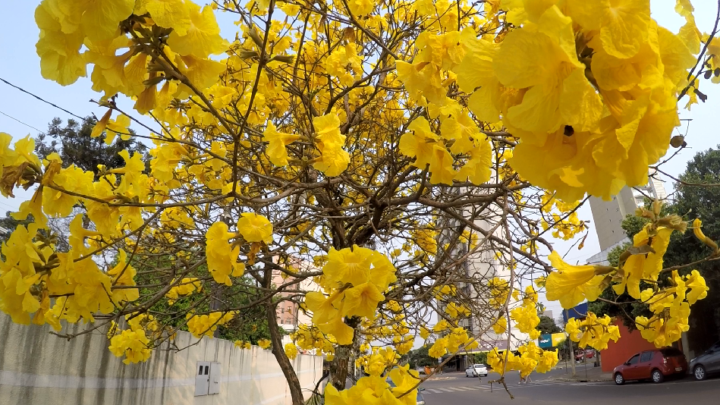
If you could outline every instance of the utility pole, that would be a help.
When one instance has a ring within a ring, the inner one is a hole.
[[[568,335],[567,341],[570,354],[570,360],[572,371],[572,377],[576,377],[575,358],[575,354],[573,348],[573,344],[572,340]],[[567,309],[565,309],[566,318],[569,322],[569,313]]]

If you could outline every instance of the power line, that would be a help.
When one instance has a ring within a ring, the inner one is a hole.
[[[17,122],[30,128],[35,130],[40,133],[42,133],[44,132],[40,130],[31,125],[28,124],[18,119],[7,114],[2,111],[0,111],[0,115],[1,114]]]
[[[58,109],[72,116],[84,121],[85,118],[71,112],[66,109],[59,106],[51,102],[46,100],[41,97],[7,81],[6,79],[0,78],[0,82],[1,81],[10,86],[37,99]]]

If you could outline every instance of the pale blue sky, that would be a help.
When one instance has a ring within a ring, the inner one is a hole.
[[[0,14],[0,77],[63,107],[81,116],[93,113],[100,117],[105,111],[88,101],[99,98],[99,94],[92,91],[90,80],[82,78],[72,85],[64,87],[42,78],[35,46],[39,31],[34,21],[34,11],[39,1],[16,1],[6,7],[6,12]],[[709,97],[708,103],[694,106],[691,112],[682,110],[681,117],[692,119],[687,139],[690,146],[665,166],[665,170],[674,175],[682,173],[688,160],[697,152],[716,146],[720,141],[717,116],[720,112],[720,86],[704,82],[700,89]],[[72,117],[0,82],[0,132],[6,132],[17,138],[27,135],[36,136],[37,131],[6,116],[10,116],[40,130],[45,130],[52,118],[59,117],[64,120]],[[676,32],[685,21],[673,12],[675,0],[651,0],[653,15],[660,25]],[[716,13],[717,1],[695,0],[695,15],[700,31],[710,32]],[[570,252],[566,258],[569,262],[582,262],[600,250],[595,233],[591,230],[583,250]],[[16,199],[7,199],[0,197],[0,212],[16,208],[30,194],[19,189]],[[219,18],[224,37],[233,39],[237,28],[227,14]],[[555,249],[565,254],[573,242],[556,241]],[[593,220],[588,205],[579,211],[580,217],[587,220]],[[131,102],[120,98],[119,105],[129,111]],[[547,307],[559,315],[560,310],[558,304],[550,303]],[[672,186],[669,181],[665,187],[671,192]]]

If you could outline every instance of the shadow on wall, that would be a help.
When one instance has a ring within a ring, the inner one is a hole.
[[[236,348],[229,340],[204,338],[199,342],[188,332],[179,332],[175,340],[177,347],[189,347],[177,353],[158,347],[146,363],[126,365],[108,351],[109,342],[104,332],[97,331],[69,341],[49,334],[49,326],[15,325],[6,314],[0,314],[0,404],[98,404],[109,405],[132,404],[214,405],[233,404],[262,405],[291,404],[290,393],[281,370],[271,352],[254,346],[249,350]],[[322,375],[322,356],[300,355],[292,362],[304,391],[311,390]],[[216,382],[218,393],[195,396],[200,362],[216,363],[217,372],[213,374],[211,383]],[[82,325],[71,325],[66,331],[73,332],[81,331]]]

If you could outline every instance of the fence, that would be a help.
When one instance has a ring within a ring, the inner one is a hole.
[[[4,313],[0,315],[0,404],[89,404],[113,405],[128,404],[155,405],[218,405],[231,404],[254,405],[277,405],[290,403],[290,392],[279,366],[271,352],[255,346],[250,350],[235,348],[232,342],[220,339],[204,339],[198,342],[190,333],[179,332],[175,340],[178,347],[191,346],[180,352],[156,349],[146,363],[126,365],[108,351],[109,340],[100,331],[78,337],[69,341],[49,334],[49,327],[15,325]],[[311,390],[322,375],[322,356],[299,355],[292,362],[307,398]],[[209,392],[220,391],[214,395],[195,395],[198,385],[201,394],[208,391],[202,384],[210,384]],[[212,365],[213,376],[209,376],[203,365]],[[78,331],[81,325],[68,328]]]

